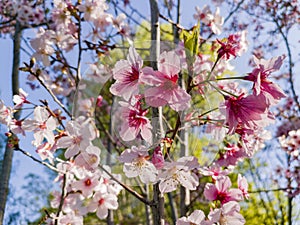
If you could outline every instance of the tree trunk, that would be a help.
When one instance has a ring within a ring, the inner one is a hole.
[[[159,15],[158,4],[157,0],[149,0],[150,4],[151,16],[151,41],[152,39],[151,46],[150,59],[151,67],[155,70],[157,70],[157,62],[160,52],[160,38],[159,19]],[[164,212],[164,198],[161,194],[159,188],[159,183],[158,183],[153,186],[153,203],[152,208],[153,220],[153,224],[156,225],[164,225],[164,218],[163,220]],[[158,118],[159,114],[158,109],[154,108],[153,109],[153,118]],[[156,130],[158,130],[158,127],[154,127],[154,134],[157,134]],[[156,140],[156,139],[161,137],[154,137],[154,144]],[[160,131],[159,133],[161,135],[162,135]]]
[[[8,144],[8,142],[6,145],[5,152],[2,165],[0,179],[0,225],[4,224],[3,223],[6,203],[7,199],[9,184],[11,170],[12,166],[13,154],[14,149],[10,148]],[[16,22],[15,28],[15,32],[13,40],[13,55],[12,78],[12,94],[15,95],[19,93],[19,74],[20,54],[20,50],[22,30],[19,23],[20,22]],[[19,112],[14,115],[15,119],[19,119],[20,115]]]

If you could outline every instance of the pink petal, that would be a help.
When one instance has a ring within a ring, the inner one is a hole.
[[[170,77],[172,75],[178,74],[180,71],[181,70],[180,65],[180,59],[178,55],[177,55],[175,51],[170,51],[168,52],[164,52],[160,55],[159,59],[158,70],[164,74],[165,74]]]

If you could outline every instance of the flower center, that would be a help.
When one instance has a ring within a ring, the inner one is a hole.
[[[87,179],[85,182],[86,187],[87,186],[90,186],[92,183],[90,179]]]
[[[104,204],[105,201],[104,198],[101,198],[98,202],[99,206],[100,205]]]
[[[73,137],[73,144],[78,145],[81,143],[82,139],[82,137],[80,136],[76,136],[78,137]]]

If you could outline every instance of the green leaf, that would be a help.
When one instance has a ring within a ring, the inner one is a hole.
[[[187,59],[187,63],[190,68],[193,64],[195,60],[195,56],[199,53],[199,39],[200,25],[198,22],[198,25],[194,27],[193,27],[192,31],[183,31],[182,35],[184,43],[185,51]]]

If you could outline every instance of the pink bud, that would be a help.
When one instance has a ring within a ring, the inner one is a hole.
[[[153,164],[156,168],[157,169],[162,169],[164,165],[164,159],[160,146],[159,146],[155,148],[152,158],[152,162]]]
[[[97,99],[96,103],[97,107],[101,107],[103,103],[103,98],[100,94],[97,98]]]

